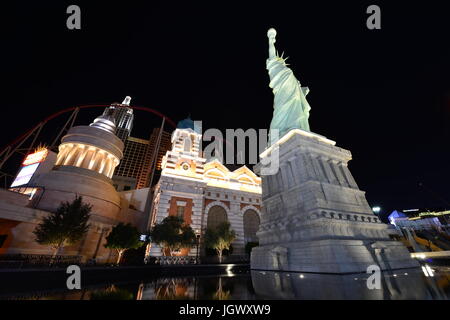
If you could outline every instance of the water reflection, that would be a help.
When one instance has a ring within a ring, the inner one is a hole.
[[[146,284],[142,284],[139,290],[138,297],[143,300],[171,300],[175,299],[192,300],[218,300],[241,299],[255,299],[253,288],[251,286],[251,278],[247,275],[241,275],[233,277],[225,276],[203,277],[167,278],[162,278]]]
[[[135,298],[134,297],[133,293],[127,290],[118,288],[117,286],[113,285],[111,285],[111,286],[105,289],[101,290],[97,290],[90,293],[90,300],[132,300]]]
[[[433,276],[426,276],[419,267],[418,269],[399,270],[382,273],[381,289],[368,290],[367,281],[369,274],[347,275],[333,275],[259,271],[252,271],[246,274],[213,276],[169,277],[160,277],[138,282],[108,284],[87,288],[83,290],[70,291],[63,289],[44,292],[31,292],[1,297],[0,299],[84,300],[221,300],[288,299],[382,299],[394,300],[407,299],[450,299],[450,273],[437,270],[433,271]]]
[[[367,281],[369,274],[351,275],[336,275],[292,273],[261,271],[251,271],[252,281],[258,299],[303,299],[324,300],[328,299],[341,300],[402,300],[409,299],[413,300],[438,299],[449,299],[449,274],[437,272],[434,277],[425,277],[421,269],[408,269],[389,272],[382,272],[381,283],[381,289],[368,290]]]
[[[194,285],[195,278],[162,278],[158,279],[152,283],[146,285],[142,283],[142,300],[179,300],[194,299]]]

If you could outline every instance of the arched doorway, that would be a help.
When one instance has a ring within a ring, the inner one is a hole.
[[[220,223],[227,222],[228,220],[227,214],[225,209],[222,207],[217,205],[212,207],[211,207],[208,213],[207,224],[207,228],[213,228],[217,227]]]
[[[245,243],[252,242],[258,242],[258,237],[257,239],[256,232],[258,231],[260,223],[260,219],[259,216],[256,211],[252,209],[249,209],[244,212],[243,218],[244,226],[244,241]]]

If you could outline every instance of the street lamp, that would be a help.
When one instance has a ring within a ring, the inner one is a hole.
[[[376,214],[380,213],[381,209],[382,208],[378,206],[374,206],[373,208],[372,206],[372,211]]]
[[[200,239],[201,233],[200,235],[200,230],[197,229],[195,232],[196,236],[196,248],[197,246],[196,255],[196,264],[199,264],[199,247]]]

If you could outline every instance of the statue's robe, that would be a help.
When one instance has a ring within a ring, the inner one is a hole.
[[[284,59],[277,56],[267,60],[267,67],[270,78],[270,86],[273,90],[274,96],[274,109],[273,118],[269,130],[278,129],[280,138],[293,129],[301,129],[306,131],[310,131],[308,120],[309,116],[310,106],[306,99],[306,96],[309,90],[307,87],[301,87],[300,83],[294,75],[291,69],[287,67]],[[278,140],[271,136],[270,146]]]

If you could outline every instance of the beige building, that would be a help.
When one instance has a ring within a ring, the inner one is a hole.
[[[131,223],[140,228],[145,220],[144,213],[145,204],[149,192],[148,188],[120,193],[114,189],[111,178],[115,169],[122,159],[124,143],[115,135],[115,127],[114,120],[109,116],[99,116],[90,126],[81,126],[73,127],[62,139],[54,165],[49,167],[48,172],[40,172],[34,175],[26,184],[10,190],[0,190],[0,235],[3,239],[0,253],[52,254],[51,247],[36,244],[33,231],[44,216],[56,210],[62,201],[73,201],[76,196],[83,196],[83,201],[92,205],[89,231],[80,242],[72,246],[64,248],[61,254],[68,255],[80,255],[85,260],[93,258],[100,262],[113,261],[116,253],[109,249],[104,248],[105,238],[113,226],[120,222]],[[26,194],[20,190],[27,190]]]
[[[57,156],[49,151],[36,171],[28,178],[30,166],[34,166],[35,154],[29,155],[25,161],[26,165],[16,179],[18,186],[9,190],[0,190],[0,254],[52,254],[52,248],[35,243],[34,230],[43,217],[56,210],[62,201],[73,201],[76,196],[83,196],[83,201],[92,205],[89,231],[79,243],[65,248],[59,254],[82,256],[84,261],[94,258],[99,262],[116,261],[116,251],[104,248],[105,238],[113,226],[120,222],[131,223],[143,232],[169,215],[177,215],[183,218],[202,238],[207,228],[215,226],[224,221],[229,221],[238,236],[233,244],[233,256],[244,256],[246,242],[257,242],[256,233],[259,227],[261,206],[261,179],[245,166],[232,171],[216,160],[207,161],[199,148],[202,136],[191,128],[181,127],[175,130],[171,137],[172,148],[166,152],[161,162],[161,175],[151,201],[149,187],[118,192],[113,185],[112,175],[123,158],[124,143],[115,134],[114,120],[109,115],[101,115],[89,126],[74,126],[62,139]],[[147,255],[159,257],[163,250],[153,243],[148,249]],[[177,256],[193,257],[197,255],[197,248],[180,251]],[[205,253],[203,245],[200,245],[200,255]],[[153,209],[149,218],[150,203]]]
[[[175,130],[172,136],[172,149],[168,151],[163,159],[161,177],[156,187],[153,202],[153,210],[151,218],[151,225],[161,222],[168,215],[176,215],[184,219],[202,239],[207,227],[213,227],[224,221],[230,222],[232,228],[236,233],[238,238],[232,243],[234,256],[245,256],[245,243],[258,241],[256,234],[259,226],[261,206],[261,179],[245,166],[231,171],[217,160],[208,161],[202,157],[202,153],[199,147],[202,135],[194,131],[192,126],[186,125],[186,121],[193,122],[189,119],[182,121],[184,125]],[[157,245],[152,244],[148,252],[149,256],[160,257],[164,254]],[[197,256],[197,247],[189,250],[183,250],[176,255],[193,257]],[[205,255],[204,248],[201,244],[199,255]]]

